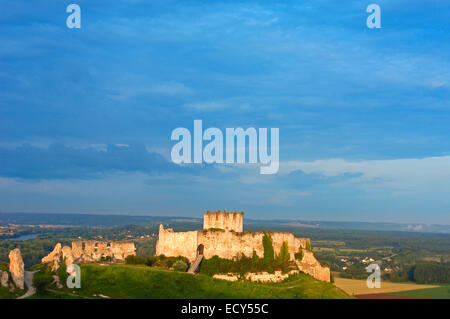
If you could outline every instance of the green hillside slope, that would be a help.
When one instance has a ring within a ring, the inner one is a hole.
[[[81,289],[71,289],[72,298],[74,293],[80,297],[92,298],[101,295],[113,298],[209,298],[341,298],[351,298],[346,294],[331,284],[318,281],[304,274],[296,275],[281,283],[265,284],[246,282],[231,282],[215,279],[206,275],[195,275],[179,272],[170,271],[144,266],[118,265],[105,266],[90,264],[81,266]]]

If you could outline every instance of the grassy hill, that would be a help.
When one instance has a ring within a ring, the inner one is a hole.
[[[14,299],[25,293],[25,291],[16,289],[15,290],[14,292],[10,292],[9,289],[10,288],[0,286],[0,299]]]
[[[330,283],[320,282],[305,274],[296,275],[281,283],[266,284],[247,282],[231,282],[215,279],[209,276],[200,274],[196,275],[159,269],[145,266],[119,265],[104,266],[92,264],[81,265],[81,289],[65,290],[66,296],[64,296],[64,291],[51,290],[46,297],[61,298],[67,297],[92,298],[98,297],[99,294],[113,298],[190,298],[194,299],[211,298],[300,298],[352,298]]]

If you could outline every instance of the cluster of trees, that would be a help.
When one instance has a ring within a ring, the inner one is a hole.
[[[435,262],[422,262],[415,265],[403,266],[399,269],[391,273],[383,275],[383,279],[395,282],[399,282],[414,281],[421,284],[450,283],[450,266],[448,263],[444,263],[440,264]]]
[[[54,281],[53,275],[54,275],[49,266],[44,264],[33,267],[33,269],[38,271],[33,275],[33,285],[36,289],[36,293],[39,295],[44,295],[51,287]],[[67,278],[67,275],[65,273],[66,269],[62,262],[63,270],[61,266],[56,275],[61,275],[63,271],[65,276],[61,279]]]
[[[435,263],[419,263],[414,268],[414,280],[418,283],[423,283],[427,284],[432,283],[450,283],[450,265],[443,265]]]
[[[287,242],[283,243],[278,255],[275,255],[272,238],[269,234],[265,234],[262,241],[264,250],[264,254],[262,258],[257,255],[254,250],[252,257],[248,257],[244,255],[234,258],[233,260],[221,258],[217,256],[203,260],[200,266],[199,272],[211,276],[218,273],[236,273],[242,276],[250,272],[262,272],[264,271],[272,273],[276,270],[280,270],[287,273],[291,268],[293,266],[290,261],[290,255]]]
[[[405,282],[412,281],[423,284],[444,283],[450,283],[450,265],[446,264],[441,264],[433,262],[423,262],[416,265],[401,266],[401,268],[390,273],[382,273],[382,279],[387,281],[396,282]],[[340,277],[354,279],[366,279],[369,274],[366,271],[364,266],[360,265],[351,265],[344,271],[339,274]]]
[[[167,257],[163,255],[157,256],[152,256],[145,258],[138,255],[134,256],[130,255],[131,256],[127,256],[125,260],[126,264],[138,265],[138,264],[167,269],[172,269],[176,271],[186,271],[189,264],[188,258],[182,256],[174,257]]]
[[[365,266],[358,264],[354,265],[350,265],[345,271],[341,272],[340,271],[339,277],[343,278],[356,279],[366,279],[369,275],[370,274],[366,272]]]

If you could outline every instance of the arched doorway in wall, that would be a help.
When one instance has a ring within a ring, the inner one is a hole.
[[[197,255],[203,255],[204,251],[204,246],[205,245],[202,244],[198,245],[197,250]]]

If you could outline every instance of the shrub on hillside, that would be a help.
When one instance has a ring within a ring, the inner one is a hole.
[[[147,258],[146,264],[149,266],[163,268],[167,269],[172,268],[177,261],[181,261],[185,263],[187,265],[189,264],[189,260],[186,257],[182,256],[172,257],[168,257],[164,255],[159,255],[157,256],[151,256]]]
[[[5,271],[9,271],[9,264],[6,262],[0,262],[0,270]]]
[[[294,254],[296,255],[294,255],[296,260],[301,261],[303,258],[303,250],[299,250],[301,251],[297,253]]]
[[[62,263],[61,263],[59,268],[58,268],[57,272],[56,272],[58,276],[61,283],[63,284],[67,282],[68,275],[67,272],[67,268],[65,262],[66,259],[64,258]]]
[[[112,260],[111,256],[102,256],[99,261],[102,262],[108,262]]]
[[[188,266],[185,262],[181,260],[177,260],[172,266],[175,271],[185,272],[186,271]]]
[[[39,295],[46,293],[51,284],[52,284],[53,280],[52,274],[48,272],[36,272],[33,278],[33,285],[36,289],[36,293]]]
[[[306,248],[305,246],[306,250],[311,251],[312,251],[311,246],[311,244],[309,240],[307,241],[306,242]]]
[[[128,255],[125,260],[126,264],[136,265],[139,264],[146,264],[146,260],[142,257],[140,256]]]

